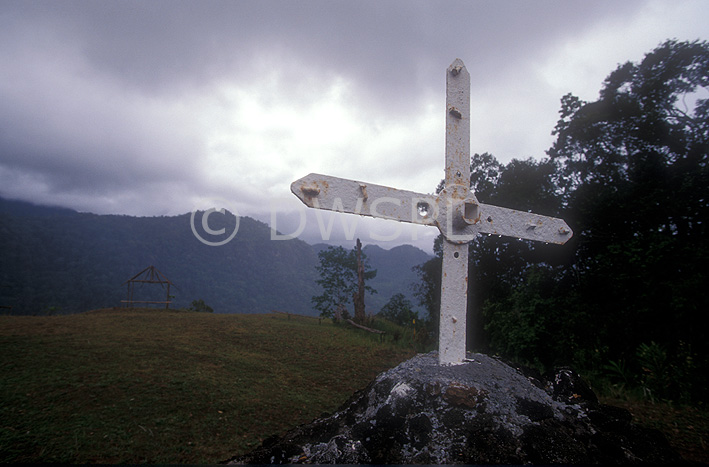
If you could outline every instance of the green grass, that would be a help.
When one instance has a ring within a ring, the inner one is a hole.
[[[65,316],[32,317],[0,316],[0,463],[216,463],[252,449],[264,439],[336,409],[355,391],[366,386],[378,373],[414,355],[412,329],[405,330],[383,321],[371,325],[387,331],[382,343],[379,335],[316,319],[282,314],[258,315],[220,315],[151,309],[127,311],[120,309]],[[616,394],[604,397],[603,402],[629,409],[637,423],[663,431],[673,445],[688,460],[709,463],[709,414],[705,408],[679,407]]]
[[[380,342],[378,336],[361,333],[310,318],[280,315],[220,315],[151,309],[147,310],[105,310],[70,316],[28,317],[0,316],[0,462],[123,463],[215,463],[248,451],[267,437],[309,421],[328,411],[333,411],[355,391],[364,387],[380,372],[412,356],[414,351],[390,342]]]

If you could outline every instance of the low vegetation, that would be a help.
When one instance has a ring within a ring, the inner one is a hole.
[[[364,388],[378,373],[412,356],[415,351],[375,335],[337,326],[326,320],[281,314],[253,315],[225,315],[179,311],[112,309],[67,316],[0,316],[0,462],[123,463],[215,463],[253,448],[265,438],[311,420],[343,403],[354,391]]]
[[[659,430],[665,435],[670,443],[687,461],[704,464],[709,464],[709,411],[703,406],[679,405],[668,402],[653,402],[630,392],[601,394],[599,398],[603,403],[627,409],[633,415],[633,422],[645,427]]]

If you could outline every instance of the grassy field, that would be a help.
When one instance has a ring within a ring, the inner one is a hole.
[[[30,317],[0,316],[0,463],[216,463],[249,450],[266,438],[334,410],[355,391],[364,387],[380,372],[414,355],[404,343],[411,340],[410,331],[401,330],[397,344],[390,342],[397,329],[388,329],[387,340],[380,342],[380,336],[310,318],[280,314],[258,315],[225,315],[158,310],[127,310],[117,309],[66,316]],[[603,401],[629,409],[638,423],[661,430],[687,460],[708,463],[709,422],[706,409],[679,407],[633,399],[614,397]]]
[[[123,463],[215,463],[251,449],[267,437],[318,417],[322,412],[334,410],[355,391],[366,386],[376,374],[414,355],[413,350],[382,341],[377,336],[308,318],[282,315],[220,315],[154,310],[105,310],[70,316],[28,317],[0,316],[0,462]]]

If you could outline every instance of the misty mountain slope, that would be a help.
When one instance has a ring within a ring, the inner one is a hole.
[[[270,226],[248,217],[240,217],[237,234],[223,246],[209,246],[199,241],[193,232],[190,214],[158,217],[137,217],[118,215],[99,215],[0,199],[0,306],[12,306],[12,314],[74,313],[102,307],[121,306],[128,292],[124,282],[152,264],[174,284],[170,291],[174,308],[187,307],[193,300],[201,299],[218,313],[250,313],[276,310],[309,315],[319,314],[312,307],[311,298],[321,292],[316,282],[319,246],[313,247],[298,239],[272,241]],[[418,280],[411,267],[428,259],[428,255],[415,247],[403,246],[387,250],[371,245],[364,248],[373,267],[379,271],[371,285],[380,292],[367,298],[367,312],[376,313],[394,293],[403,292],[413,300],[409,284]],[[134,300],[165,300],[166,291],[156,284],[136,285],[134,292]],[[216,232],[223,228],[229,233],[236,218],[214,214],[208,217],[208,227]],[[198,233],[207,239],[198,215],[194,224]]]
[[[311,315],[310,299],[316,291],[314,267],[318,259],[310,246],[300,240],[270,241],[270,227],[247,217],[242,217],[235,238],[222,246],[208,246],[199,241],[192,232],[189,214],[167,217],[139,217],[58,212],[28,205],[19,211],[15,209],[0,209],[0,238],[2,261],[0,268],[0,305],[13,306],[13,313],[41,313],[54,306],[61,312],[79,312],[94,308],[120,305],[120,301],[126,298],[126,286],[121,285],[149,265],[153,265],[173,282],[174,307],[186,307],[195,299],[202,299],[217,312],[228,313],[266,312],[275,309]],[[157,285],[136,286],[134,299],[165,300],[165,292]],[[221,216],[210,216],[209,227],[217,231],[230,221]],[[3,201],[4,208],[10,202]]]

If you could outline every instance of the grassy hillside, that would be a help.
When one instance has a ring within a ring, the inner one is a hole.
[[[215,463],[250,449],[265,438],[319,416],[323,411],[333,411],[356,390],[363,388],[376,374],[412,356],[414,351],[380,341],[378,336],[339,327],[317,319],[278,314],[258,315],[225,315],[156,310],[127,310],[116,309],[66,316],[0,316],[0,462],[129,463]]]

